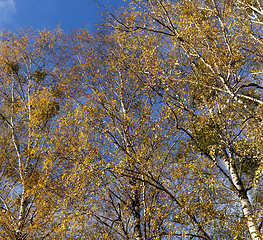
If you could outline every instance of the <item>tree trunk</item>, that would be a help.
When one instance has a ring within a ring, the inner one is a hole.
[[[230,155],[230,158],[225,150],[224,157],[224,163],[230,174],[232,181],[238,192],[238,196],[241,204],[243,213],[247,220],[247,224],[251,239],[256,240],[261,240],[260,233],[258,226],[255,220],[252,207],[249,199],[247,194],[247,190],[246,190],[240,177],[237,171],[236,166],[231,157]]]
[[[139,191],[140,190],[136,189],[136,183],[134,180],[134,187],[133,202],[133,206],[134,224],[134,238],[137,240],[142,240],[141,224],[140,207],[140,196]]]

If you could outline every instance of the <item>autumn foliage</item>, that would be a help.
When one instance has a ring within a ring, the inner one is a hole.
[[[90,33],[85,29],[78,29],[66,34],[58,27],[55,31],[23,29],[16,33],[2,31],[0,49],[0,167],[0,239],[28,240],[39,239],[132,239],[140,240],[161,239],[249,239],[262,240],[263,212],[262,150],[263,96],[262,72],[263,52],[262,44],[263,4],[259,1],[188,1],[137,0],[131,2],[127,8],[121,8],[114,13],[106,13],[96,32]]]

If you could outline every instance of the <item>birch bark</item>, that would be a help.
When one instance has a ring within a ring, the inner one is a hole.
[[[231,155],[230,157],[226,151],[225,150],[223,157],[224,163],[230,174],[233,184],[238,192],[238,196],[241,204],[243,213],[244,215],[247,219],[247,224],[250,235],[253,240],[259,240],[263,239],[260,236],[259,229],[255,220],[253,211],[252,206],[248,197],[247,192],[241,179],[239,175],[238,174],[237,169],[235,165],[232,160]]]

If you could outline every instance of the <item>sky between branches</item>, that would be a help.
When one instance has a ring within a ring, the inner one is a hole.
[[[99,10],[103,8],[98,9],[98,4],[91,0],[0,0],[0,30],[6,29],[7,30],[15,31],[26,26],[32,27],[35,30],[40,29],[54,29],[59,23],[63,30],[74,29],[81,27],[86,27],[90,31],[96,28],[96,22],[98,22],[101,17]],[[108,9],[114,9],[114,7],[123,4],[123,0],[100,0],[99,2]]]

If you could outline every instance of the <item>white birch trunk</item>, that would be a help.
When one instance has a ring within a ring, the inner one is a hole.
[[[235,164],[231,161],[231,157],[228,156],[226,152],[225,151],[224,158],[224,163],[230,174],[232,181],[238,192],[238,196],[241,204],[243,213],[247,220],[247,224],[250,235],[252,240],[260,240],[262,239],[260,235],[258,226],[256,222],[251,204],[247,194],[247,190],[245,188],[239,175],[238,174]]]

